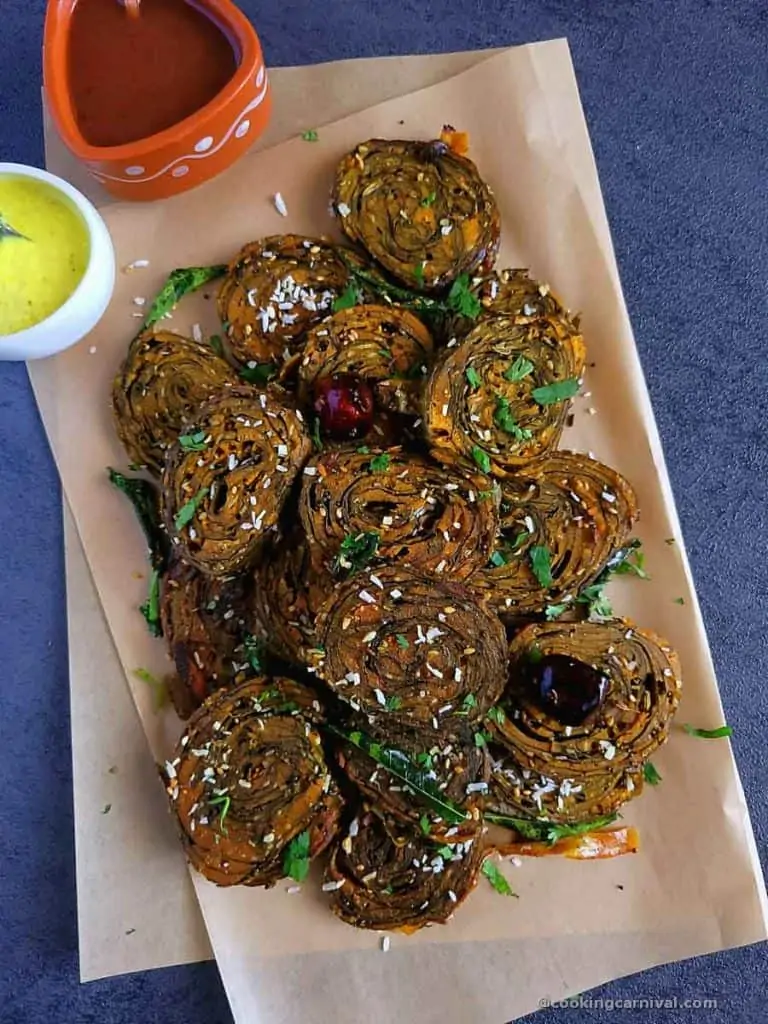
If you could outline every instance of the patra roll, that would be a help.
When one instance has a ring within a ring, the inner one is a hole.
[[[459,585],[439,582],[435,575],[423,576],[398,567],[385,566],[355,575],[339,586],[318,615],[317,635],[323,654],[316,667],[320,676],[344,701],[363,712],[377,735],[396,735],[412,730],[450,735],[464,729],[466,723],[478,722],[499,697],[506,682],[506,636],[500,620],[471,592]]]
[[[473,585],[481,590],[504,620],[543,612],[548,606],[571,603],[583,588],[593,582],[616,552],[626,544],[637,517],[637,501],[632,487],[618,472],[581,452],[556,451],[501,482],[500,530],[490,562],[473,579]]]
[[[424,391],[424,416],[428,440],[434,457],[443,463],[473,466],[502,479],[555,448],[560,438],[572,398],[578,390],[585,359],[585,347],[581,335],[563,329],[559,334],[544,320],[519,323],[516,318],[503,316],[481,319],[463,340],[446,349],[434,366]]]
[[[541,801],[541,811],[555,820],[587,820],[612,810],[639,792],[644,764],[665,740],[680,699],[681,679],[678,656],[662,638],[623,619],[599,622],[533,624],[518,632],[510,646],[509,684],[497,708],[489,716],[493,733],[512,761],[505,766],[515,775],[534,773],[515,795],[515,778],[507,776],[508,783],[492,785],[490,804],[531,811]]]
[[[437,291],[451,284],[459,275],[494,265],[500,234],[500,215],[492,193],[471,160],[454,152],[442,141],[424,142],[374,139],[360,144],[342,159],[337,169],[333,193],[333,205],[344,233],[364,248],[392,277],[418,291]]]
[[[469,840],[448,850],[409,830],[399,829],[369,810],[364,809],[350,826],[347,836],[333,845],[327,869],[325,889],[330,892],[331,910],[345,922],[359,928],[413,932],[429,924],[446,922],[476,885],[484,857],[479,839]]]
[[[398,564],[426,574],[444,575],[446,579],[462,580],[485,568],[493,550],[498,523],[497,496],[480,473],[447,471],[422,456],[395,448],[323,453],[310,461],[303,471],[300,504],[301,520],[316,561],[343,575],[362,563],[356,557],[359,548],[369,554],[358,538],[367,539],[375,548],[361,565],[381,562]]]
[[[237,379],[230,367],[208,344],[191,340],[170,332],[157,330],[143,333],[133,341],[113,385],[112,406],[117,433],[132,463],[138,466],[145,466],[156,475],[162,472],[166,451],[178,438],[184,424],[213,395],[237,384]]]
[[[179,442],[169,451],[162,485],[166,526],[171,540],[185,559],[211,576],[226,576],[253,564],[269,531],[275,527],[293,481],[312,446],[301,414],[290,405],[287,394],[274,387],[259,393],[249,388],[234,389],[205,405],[186,429],[201,437],[201,447],[188,451]]]
[[[343,804],[324,758],[320,734],[308,720],[317,702],[312,692],[289,680],[261,679],[252,679],[230,690],[219,690],[193,714],[173,756],[161,771],[189,861],[195,869],[217,885],[270,886],[288,873],[291,844],[300,843],[308,860],[323,851],[336,833]]]

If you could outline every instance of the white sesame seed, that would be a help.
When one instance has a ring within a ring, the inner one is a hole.
[[[365,643],[370,643],[376,638],[377,634],[376,630],[372,630],[363,637],[362,642]]]
[[[124,268],[125,271],[128,272],[138,269],[143,269],[149,267],[150,263],[149,260],[143,259],[139,259],[127,264]]]
[[[97,350],[96,346],[90,346],[89,350],[89,354],[93,355],[94,354],[95,354]]]
[[[201,327],[199,323],[192,324],[191,330],[193,339],[197,342],[202,342],[203,336]]]
[[[384,585],[380,578],[374,574],[370,574],[369,578],[372,583],[380,589],[384,589]]]
[[[426,668],[431,674],[437,678],[442,679],[443,675],[442,671],[433,667],[429,662],[426,662]]]
[[[301,885],[295,885],[287,887],[286,891],[289,894],[296,894],[301,892]]]
[[[335,891],[341,888],[344,884],[344,879],[324,883],[321,888],[323,892],[330,892]]]
[[[338,213],[341,217],[347,217],[351,212],[351,208],[344,202],[337,204],[336,209]]]
[[[462,678],[462,671],[460,667],[456,667],[454,673],[454,679],[456,682],[460,682]]]
[[[143,307],[146,303],[146,298],[141,296],[137,296],[133,298],[133,304],[139,307]]]
[[[453,903],[457,903],[457,897],[454,891],[452,890],[448,890],[447,894],[449,898]]]
[[[390,948],[390,937],[386,935],[381,938],[380,948],[382,952],[388,952]]]
[[[394,599],[399,599],[402,597],[402,593],[399,589],[395,588],[390,592],[390,596]]]
[[[375,598],[366,590],[360,591],[358,597],[366,603],[371,604],[375,604]]]
[[[380,705],[385,706],[386,704],[386,699],[384,693],[379,688],[375,688],[374,693],[377,701]]]
[[[286,204],[280,192],[276,192],[273,197],[273,202],[276,209],[281,216],[288,217],[288,212]]]
[[[601,492],[601,497],[608,502],[612,503],[616,501],[616,495],[606,491]]]
[[[447,416],[449,408],[449,406],[447,403],[442,406],[442,414],[443,416]]]

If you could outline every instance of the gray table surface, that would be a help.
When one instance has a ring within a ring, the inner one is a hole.
[[[763,856],[768,818],[764,725],[768,717],[765,539],[768,529],[768,379],[766,333],[768,294],[768,6],[764,0],[432,0],[286,0],[242,0],[240,6],[256,22],[271,65],[310,63],[347,57],[461,50],[568,36],[594,145],[623,283],[667,457],[741,772]],[[59,483],[23,365],[0,363],[0,638],[4,666],[0,695],[0,762],[3,784],[0,836],[0,1022],[28,1024],[218,1024],[232,1020],[216,969],[209,963],[80,985],[78,979],[64,574]],[[631,1010],[631,1019],[727,1022],[765,1021],[765,945],[672,965],[606,985],[592,994],[618,1000],[655,997],[717,1000],[717,1009]],[[41,32],[45,0],[2,0],[0,7],[0,159],[43,164],[39,101]],[[614,1020],[615,1009],[551,1009],[529,1018],[541,1024]]]

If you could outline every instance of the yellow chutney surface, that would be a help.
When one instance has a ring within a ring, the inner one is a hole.
[[[13,334],[40,322],[49,316],[69,298],[84,275],[90,255],[90,244],[87,228],[77,208],[64,196],[46,182],[15,175],[0,175],[0,336]],[[27,238],[8,237],[2,230],[2,221]]]

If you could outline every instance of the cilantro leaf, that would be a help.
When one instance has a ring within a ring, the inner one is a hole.
[[[134,676],[149,685],[152,691],[153,705],[155,710],[160,710],[167,704],[168,698],[167,689],[164,682],[158,679],[144,668],[138,668],[133,671]]]
[[[529,440],[532,436],[531,430],[527,428],[521,428],[515,419],[511,411],[509,400],[502,396],[497,396],[496,401],[496,407],[494,413],[494,422],[501,429],[515,437],[516,440],[521,441]]]
[[[531,841],[543,841],[552,845],[560,839],[581,835],[601,829],[613,823],[617,818],[616,814],[607,815],[590,821],[569,825],[534,819],[520,818],[486,812],[485,816],[488,821],[510,828],[517,832],[524,838]]]
[[[643,773],[645,782],[652,786],[656,786],[662,781],[662,777],[652,763],[649,761],[644,764]]]
[[[356,452],[360,454],[370,454],[370,449],[367,445],[363,445],[356,448]]]
[[[310,129],[303,132],[301,136],[302,140],[309,142],[314,142],[318,141],[319,136],[317,130]]]
[[[419,820],[420,828],[422,832],[425,836],[430,836],[430,822],[429,817],[424,813]]]
[[[421,200],[420,205],[422,207],[429,207],[433,205],[437,199],[437,195],[436,191],[432,191],[425,197]]]
[[[388,469],[391,461],[391,456],[387,453],[381,453],[372,459],[369,465],[369,471],[372,473],[384,472]]]
[[[604,591],[605,583],[597,582],[582,589],[577,599],[578,603],[587,604],[589,617],[596,616],[600,618],[611,618],[613,614],[613,609]]]
[[[310,833],[308,829],[299,834],[290,842],[286,848],[283,861],[283,870],[286,876],[291,878],[300,883],[304,881],[309,873],[310,859]]]
[[[311,432],[311,437],[314,448],[318,451],[322,451],[324,446],[321,438],[320,429],[320,421],[319,417],[314,417]]]
[[[578,378],[571,378],[563,381],[559,381],[533,389],[531,393],[532,398],[541,406],[545,406],[572,398],[579,390],[579,382]]]
[[[399,710],[402,705],[402,698],[396,695],[389,695],[385,701],[385,711],[391,712]]]
[[[516,382],[522,380],[532,372],[534,368],[534,364],[523,355],[519,355],[503,375],[505,379],[511,382]]]
[[[406,637],[402,634],[396,634],[396,641],[398,645],[402,649],[406,649],[410,647],[409,642]]]
[[[200,451],[205,450],[208,446],[205,440],[206,435],[204,431],[197,431],[196,433],[180,435],[178,439],[181,448],[186,451]]]
[[[685,606],[685,601],[683,597],[677,597],[673,599],[675,603],[681,606]]]
[[[354,281],[350,280],[343,292],[334,299],[332,306],[333,313],[349,308],[351,308],[361,303],[362,299],[362,293]]]
[[[266,645],[265,641],[250,633],[246,633],[243,638],[242,645],[245,659],[257,674],[263,674],[265,670],[264,663],[264,658]]]
[[[477,706],[477,698],[473,693],[469,693],[465,695],[462,704],[462,709],[467,712]]]
[[[159,605],[160,601],[160,571],[157,569],[153,569],[151,574],[148,598],[146,602],[141,605],[139,609],[145,620],[152,636],[161,637],[163,634],[161,622]]]
[[[476,389],[480,387],[482,383],[482,380],[474,367],[471,366],[466,369],[465,374],[467,381],[472,388]]]
[[[499,894],[516,897],[517,895],[512,889],[508,881],[501,871],[498,866],[489,859],[487,859],[483,862],[482,869],[482,873],[488,880],[492,886]]]
[[[241,368],[239,372],[240,377],[247,382],[254,385],[264,385],[274,378],[277,373],[277,366],[273,363],[260,363],[253,367],[246,366]]]
[[[476,319],[480,314],[482,307],[480,302],[471,289],[470,275],[464,272],[456,278],[448,294],[447,303],[449,310],[471,319]]]
[[[489,456],[481,447],[477,446],[472,448],[471,455],[476,465],[486,474],[490,473],[491,463]]]
[[[502,726],[507,718],[502,707],[498,705],[491,707],[487,713],[487,718],[497,725]]]
[[[214,334],[209,337],[209,343],[216,355],[223,357],[223,343],[220,335]]]
[[[730,737],[733,733],[733,727],[725,725],[712,729],[707,729],[695,727],[685,722],[682,727],[687,734],[700,738],[714,739]]]
[[[543,545],[534,545],[528,552],[533,573],[540,585],[544,588],[548,588],[552,586],[553,582],[551,567],[551,554],[547,546]]]
[[[414,272],[414,278],[419,284],[423,284],[425,280],[425,262],[422,262],[415,267]]]
[[[484,731],[477,731],[474,735],[475,746],[479,748],[483,748],[487,746],[488,739],[489,741],[493,737],[488,733]]]
[[[567,610],[568,606],[567,603],[561,603],[557,604],[551,604],[546,606],[545,611],[545,616],[547,621],[554,621]]]
[[[191,498],[179,509],[174,518],[174,525],[176,530],[180,530],[191,521],[194,517],[200,504],[209,493],[209,487],[205,486],[199,490],[197,494]]]
[[[380,534],[375,531],[365,531],[358,534],[347,534],[341,544],[333,563],[333,571],[338,574],[342,570],[351,573],[359,571],[371,562],[377,552],[380,541]]]
[[[492,566],[497,568],[507,564],[507,559],[502,551],[498,550],[493,552],[490,558],[490,563]]]

